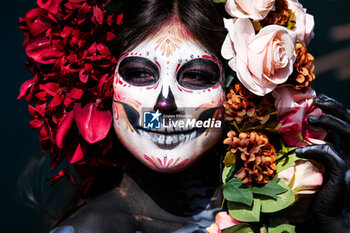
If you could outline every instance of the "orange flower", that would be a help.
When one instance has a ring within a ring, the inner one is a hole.
[[[270,117],[270,113],[275,111],[273,103],[272,96],[268,95],[261,97],[256,96],[250,92],[239,83],[237,83],[232,87],[230,87],[230,91],[227,95],[228,100],[224,103],[225,113],[225,120],[229,122],[235,121],[238,124],[242,123],[245,120],[251,120],[255,118],[262,124],[266,123]]]
[[[310,89],[312,83],[315,78],[315,76],[313,72],[314,70],[314,63],[313,65],[314,58],[301,43],[297,43],[296,46],[296,52],[297,56],[296,61],[294,64],[294,70],[290,78],[289,77],[289,82],[293,85],[298,88],[305,88]]]
[[[229,150],[242,160],[244,166],[237,172],[236,176],[241,179],[243,184],[244,182],[248,187],[252,187],[253,185],[258,184],[268,183],[275,175],[277,167],[276,162],[277,155],[273,146],[269,142],[267,136],[259,132],[243,132],[238,135],[234,131],[230,131],[227,135],[229,136],[224,140],[224,144],[229,144]]]
[[[270,12],[266,17],[266,18],[259,22],[262,27],[269,25],[274,24],[282,26],[288,26],[289,19],[290,15],[290,12],[288,8],[288,4],[286,0],[276,0],[275,5],[275,10],[270,11]]]

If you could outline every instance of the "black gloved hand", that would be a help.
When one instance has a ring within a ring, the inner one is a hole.
[[[319,126],[328,131],[338,134],[341,138],[341,151],[339,155],[334,148],[328,144],[322,145],[316,145],[296,149],[296,155],[303,158],[312,159],[320,162],[325,166],[326,170],[325,180],[322,188],[316,198],[313,208],[314,214],[318,222],[322,232],[345,232],[346,227],[342,216],[347,190],[347,183],[345,180],[346,171],[349,169],[350,155],[350,111],[338,102],[324,95],[319,95],[315,100],[315,104],[325,112],[326,114],[322,116],[310,116],[308,119],[309,124],[313,126]]]

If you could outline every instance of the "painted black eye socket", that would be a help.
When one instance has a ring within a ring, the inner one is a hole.
[[[190,61],[183,65],[179,71],[177,75],[177,80],[181,86],[191,89],[196,89],[196,90],[209,88],[215,86],[220,80],[220,69],[218,65],[212,61],[205,59],[199,58]]]
[[[154,63],[149,60],[145,58],[139,57],[128,57],[124,59],[123,59],[120,64],[118,70],[119,75],[125,80],[128,84],[136,86],[147,86],[155,84],[158,81],[159,77],[159,72],[157,67]]]

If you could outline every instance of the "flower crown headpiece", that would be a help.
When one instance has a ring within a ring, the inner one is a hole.
[[[90,1],[84,0],[37,0],[38,7],[27,12],[24,18],[20,18],[19,28],[24,32],[26,38],[23,44],[29,59],[25,66],[33,73],[34,78],[23,83],[20,89],[19,99],[24,99],[30,102],[36,102],[36,106],[28,105],[29,111],[34,118],[29,124],[30,128],[39,129],[39,137],[42,151],[49,151],[51,155],[51,168],[55,169],[64,159],[70,164],[74,164],[92,168],[102,166],[117,166],[104,158],[112,146],[112,140],[110,130],[112,122],[111,106],[114,71],[117,60],[111,52],[111,42],[116,36],[115,30],[122,22],[123,15],[107,12],[107,0]],[[67,166],[49,179],[55,183],[64,176],[74,181]],[[87,189],[95,177],[91,176],[82,182]],[[75,121],[78,131],[71,138],[69,133]],[[69,140],[69,146],[63,146],[65,140]]]
[[[312,102],[315,92],[311,89],[311,84],[315,78],[313,71],[313,56],[305,49],[313,35],[314,20],[297,0],[213,0],[225,4],[227,13],[234,18],[223,20],[228,33],[222,47],[222,54],[234,72],[226,77],[227,101],[224,105],[225,109],[225,118],[230,128],[224,143],[228,145],[228,151],[224,160],[225,167],[223,171],[224,196],[228,211],[219,213],[216,218],[217,223],[208,228],[208,232],[250,232],[258,228],[263,232],[294,232],[294,227],[283,223],[283,219],[275,217],[282,211],[294,203],[298,193],[313,193],[322,182],[322,176],[310,161],[301,160],[292,153],[295,148],[324,142],[325,133],[309,126],[306,121],[307,116],[323,114]],[[51,152],[51,168],[55,169],[64,159],[70,164],[90,167],[109,166],[117,166],[104,157],[112,147],[111,131],[112,116],[110,111],[114,71],[117,59],[112,54],[110,48],[111,42],[116,36],[116,29],[122,22],[122,1],[112,0],[38,0],[39,7],[28,12],[24,18],[20,18],[20,28],[26,36],[24,44],[29,59],[25,66],[33,73],[34,78],[23,83],[18,98],[37,103],[35,106],[29,105],[29,111],[34,118],[29,124],[31,128],[39,130],[39,138],[42,150]],[[64,176],[74,181],[67,166],[50,178],[54,183]],[[299,180],[304,174],[317,180],[312,186],[306,186]],[[95,177],[85,177],[81,185],[87,190]],[[76,129],[74,137],[69,136],[74,124]],[[63,145],[66,140],[70,142],[68,147]]]

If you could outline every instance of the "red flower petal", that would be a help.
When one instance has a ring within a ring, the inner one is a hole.
[[[71,158],[68,162],[71,163],[75,163],[82,159],[84,155],[83,150],[82,152],[81,144],[79,143],[74,153]]]
[[[101,25],[103,22],[103,12],[96,4],[93,8],[94,16],[96,19],[97,23]]]
[[[116,35],[114,33],[108,32],[107,33],[107,37],[106,35],[107,39],[107,42],[112,40],[116,38]]]
[[[76,163],[80,161],[84,156],[87,152],[89,147],[89,144],[84,140],[80,137],[78,138],[73,138],[72,141],[71,141],[64,146],[63,151],[65,158],[69,163]]]
[[[34,94],[35,98],[39,99],[37,100],[46,101],[47,100],[46,93],[45,91],[40,91]]]
[[[60,105],[64,99],[65,96],[64,95],[56,94],[50,103],[51,108],[52,107],[56,107]]]
[[[64,52],[59,50],[56,48],[51,46],[50,44],[50,40],[44,36],[40,36],[42,37],[35,38],[31,40],[28,44],[26,48],[26,52],[29,57],[34,59],[36,61],[45,64],[54,64],[57,59],[58,58],[64,55]]]
[[[39,86],[40,90],[44,90],[45,92],[51,96],[55,96],[59,88],[59,84],[58,83],[50,82],[51,83],[47,83],[43,85],[40,84]]]
[[[63,148],[64,139],[72,125],[74,119],[73,110],[66,115],[66,116],[61,122],[58,127],[57,133],[56,136],[56,143],[57,147],[62,148]]]
[[[79,73],[79,78],[82,83],[86,83],[88,80],[89,75],[85,73],[85,70],[81,70]]]
[[[109,50],[106,46],[102,44],[98,44],[96,47],[100,54],[104,56],[109,57],[111,54]]]
[[[84,93],[82,89],[74,88],[67,94],[67,98],[68,97],[72,99],[80,99],[83,94]]]
[[[46,31],[50,28],[50,27],[49,23],[44,21],[45,20],[42,19],[47,18],[47,12],[44,10],[39,8],[35,8],[26,13],[25,17],[24,19],[28,27],[29,32],[35,37]]]
[[[29,122],[29,127],[33,128],[34,129],[40,128],[41,127],[43,123],[42,120],[35,119]]]
[[[37,3],[40,7],[53,13],[57,13],[57,12],[59,9],[59,5],[61,4],[62,0],[38,0]]]
[[[33,79],[25,81],[21,86],[20,89],[20,93],[17,99],[24,99],[29,102],[31,102],[32,101],[34,97],[33,92],[34,92],[34,88],[35,84],[37,84],[38,81],[36,75]]]
[[[76,122],[81,135],[88,142],[92,144],[102,140],[106,137],[108,133],[111,126],[112,120],[112,113],[108,110],[101,110],[95,107],[96,106],[92,103],[87,104],[82,108],[80,103],[75,103],[73,108],[74,114],[74,118]]]
[[[117,17],[116,23],[118,24],[116,25],[121,25],[122,23],[123,18],[123,14],[119,14]]]

